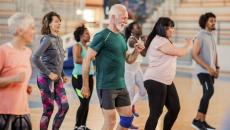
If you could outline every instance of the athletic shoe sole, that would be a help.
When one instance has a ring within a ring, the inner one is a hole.
[[[196,130],[202,130],[200,129],[196,126],[192,124],[191,126]]]
[[[128,130],[140,130],[138,129],[133,129],[129,128]]]

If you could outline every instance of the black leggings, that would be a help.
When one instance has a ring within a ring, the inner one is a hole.
[[[32,127],[29,115],[12,115],[4,114],[0,114],[0,130],[32,130]]]
[[[76,118],[76,122],[75,126],[80,127],[78,126],[85,125],[86,125],[87,115],[88,117],[89,104],[93,89],[93,77],[91,74],[89,77],[89,83],[90,93],[90,97],[88,98],[87,99],[82,97],[79,93],[81,89],[82,87],[83,82],[82,79],[82,75],[78,75],[76,79],[73,75],[72,78],[72,85],[80,101],[80,105],[77,111]],[[79,92],[77,92],[78,90]]]
[[[201,84],[203,88],[203,95],[200,101],[200,105],[199,106],[198,112],[205,114],[206,114],[208,109],[209,101],[211,98],[214,92],[214,77],[206,73],[200,73],[197,75]]]
[[[150,112],[149,116],[145,125],[145,130],[155,130],[159,118],[162,113],[164,105],[165,105],[168,110],[167,114],[165,116],[164,121],[163,130],[171,130],[172,127],[174,123],[177,118],[178,114],[180,110],[180,106],[179,99],[174,83],[173,83],[170,85],[166,85],[162,83],[152,80],[146,80],[145,82],[144,80],[144,85],[147,91],[149,102],[149,106]]]

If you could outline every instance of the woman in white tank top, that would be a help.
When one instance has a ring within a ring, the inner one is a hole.
[[[139,115],[137,112],[136,114],[135,105],[139,98],[143,97],[146,95],[146,91],[144,87],[143,80],[143,73],[140,66],[143,59],[144,58],[140,55],[139,55],[135,62],[131,64],[125,63],[125,78],[126,86],[130,96],[132,108],[132,111],[135,116],[138,117]],[[141,26],[138,22],[134,21],[135,22],[130,23],[128,27],[125,30],[125,34],[127,42],[128,50],[128,52],[132,53],[134,50],[134,46],[140,39],[143,43],[145,41],[145,37],[143,36],[142,35],[142,30]],[[133,125],[132,124],[131,129],[135,129],[139,128]],[[135,87],[136,85],[138,88],[136,93],[135,89],[136,90]]]

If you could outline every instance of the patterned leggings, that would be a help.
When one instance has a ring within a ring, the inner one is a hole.
[[[40,129],[43,130],[47,130],[48,128],[49,122],[54,109],[54,99],[58,106],[58,111],[54,119],[52,127],[52,130],[58,130],[60,127],[62,123],[69,108],[69,106],[66,94],[62,80],[60,79],[56,81],[51,81],[49,78],[42,76],[38,76],[37,81],[38,86],[40,90],[43,106],[43,113],[40,122]],[[52,91],[50,88],[50,84],[51,86],[52,82],[54,82],[53,85],[54,83],[53,94]]]

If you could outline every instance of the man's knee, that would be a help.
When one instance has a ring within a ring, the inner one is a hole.
[[[116,124],[116,119],[112,120],[105,121],[105,125],[109,126],[110,128],[114,128]]]
[[[122,116],[120,116],[120,123],[119,124],[124,128],[130,128],[130,127],[132,124],[134,116],[133,115],[128,117]]]
[[[104,121],[104,125],[105,125],[111,128],[115,128],[114,127],[116,123],[116,113],[114,112],[111,112],[107,113],[103,113],[105,118]]]

